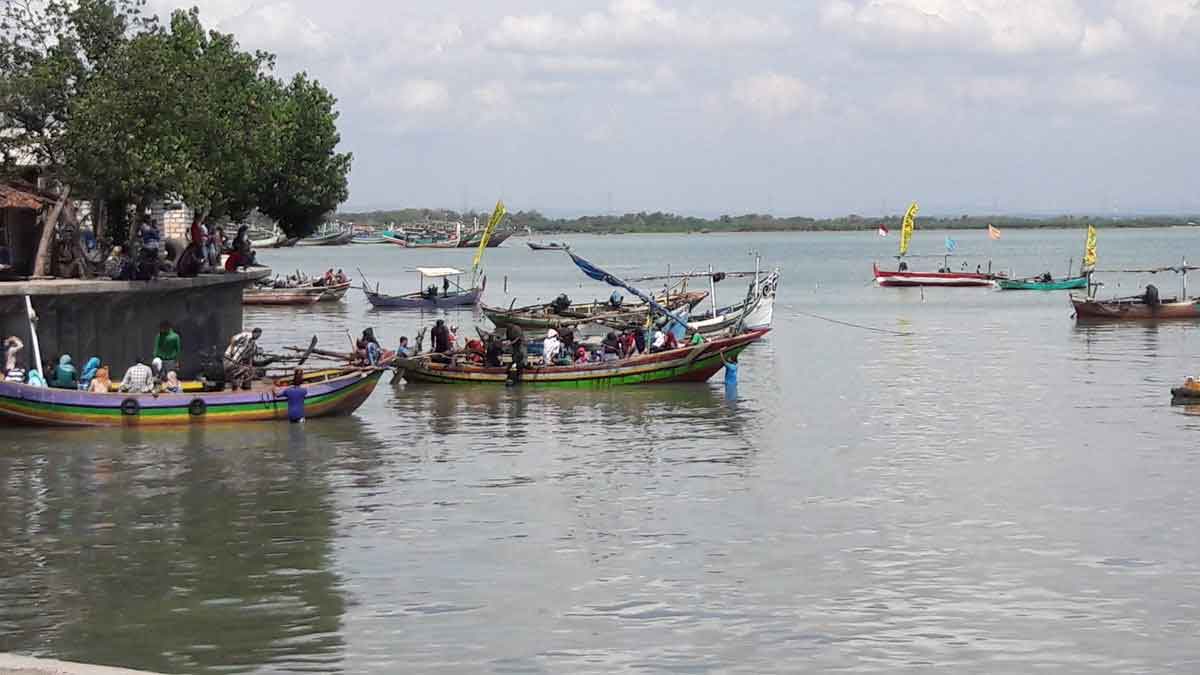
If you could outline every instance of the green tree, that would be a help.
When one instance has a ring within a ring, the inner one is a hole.
[[[302,73],[296,75],[287,86],[277,91],[275,111],[279,148],[275,166],[267,171],[257,199],[259,210],[277,221],[288,236],[303,236],[312,232],[348,195],[347,177],[352,159],[350,153],[337,153],[340,137],[336,124],[338,114],[334,107],[336,99],[316,81]]]

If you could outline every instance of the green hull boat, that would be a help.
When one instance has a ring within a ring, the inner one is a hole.
[[[1047,291],[1081,289],[1087,287],[1087,276],[1082,276],[1047,281],[1043,281],[1037,278],[1023,279],[1002,279],[997,282],[1001,290],[1030,290]]]

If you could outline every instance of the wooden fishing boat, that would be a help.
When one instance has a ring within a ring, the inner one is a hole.
[[[430,241],[416,241],[412,240],[406,241],[405,247],[409,248],[436,248],[440,249],[451,248],[457,248],[459,244],[458,238],[451,238],[449,239]]]
[[[418,291],[400,295],[390,295],[379,292],[378,285],[373,291],[364,279],[362,290],[373,307],[380,309],[422,309],[426,310],[444,308],[467,307],[476,305],[486,287],[486,277],[481,277],[479,285],[468,288],[463,287],[459,281],[464,272],[453,268],[422,268],[415,268],[419,276]],[[428,279],[443,279],[440,289],[437,284],[426,287],[424,282]]]
[[[279,248],[284,246],[288,240],[287,236],[281,232],[278,232],[258,238],[250,238],[251,247],[257,249],[264,249]]]
[[[520,381],[521,386],[539,386],[593,388],[639,384],[706,381],[724,367],[722,352],[728,358],[735,356],[752,343],[762,338],[770,329],[764,329],[735,336],[682,347],[672,350],[637,356],[624,360],[572,365],[528,367],[521,372]],[[396,366],[407,381],[444,384],[478,384],[505,385],[510,377],[507,367],[487,367],[464,363],[436,363],[428,354],[415,357],[395,359]]]
[[[311,235],[298,241],[296,245],[305,246],[330,246],[343,245],[351,242],[354,238],[354,234],[352,230],[345,230]]]
[[[1130,297],[1102,300],[1072,296],[1071,301],[1074,307],[1076,318],[1080,320],[1160,320],[1183,319],[1200,319],[1200,300],[1193,298],[1179,299],[1175,298],[1163,299],[1155,303],[1147,303],[1144,295]]]
[[[531,249],[536,251],[557,250],[569,250],[570,246],[563,242],[539,242],[527,241],[527,246]]]
[[[1171,389],[1172,397],[1172,405],[1189,405],[1194,406],[1200,403],[1200,382],[1192,377],[1188,377],[1182,387],[1176,387]]]
[[[500,246],[515,233],[511,230],[506,230],[504,231],[496,231],[490,236],[487,244],[487,248],[496,248]]]
[[[250,390],[169,394],[92,393],[82,391],[37,387],[24,384],[0,382],[0,419],[13,423],[42,426],[120,426],[181,425],[287,420],[287,401],[272,394],[272,388],[280,390],[290,385],[290,381],[256,382]],[[348,368],[310,373],[306,377],[305,417],[312,418],[350,414],[368,398],[375,388],[383,370]]]
[[[927,272],[891,271],[881,270],[876,263],[873,268],[875,282],[882,287],[906,287],[929,286],[960,287],[987,287],[995,285],[1002,276],[985,273],[955,272]]]
[[[319,288],[324,290],[320,297],[319,302],[332,302],[341,300],[347,293],[353,284],[349,280],[342,283],[324,286],[311,286],[311,288]]]
[[[1034,277],[1023,279],[1002,279],[996,280],[1001,290],[1030,290],[1045,291],[1066,290],[1086,288],[1089,282],[1086,275],[1046,281],[1043,277]]]
[[[262,289],[258,288],[252,289],[243,290],[243,305],[268,306],[309,305],[317,303],[321,300],[323,292],[310,292],[305,289]]]
[[[740,326],[744,330],[753,330],[770,327],[773,320],[773,307],[777,292],[780,274],[776,270],[760,279],[755,278],[752,282],[745,301],[734,305],[717,309],[694,318],[688,324],[688,331],[708,335],[725,332]]]
[[[506,309],[482,305],[481,310],[492,323],[499,327],[514,324],[526,329],[541,330],[592,323],[619,326],[643,324],[650,311],[649,305],[642,303],[614,308],[604,301],[584,304],[573,304],[561,309],[556,308],[553,304],[534,305],[512,309]],[[690,311],[709,294],[705,291],[687,291],[655,297],[655,301],[669,310],[686,308]]]
[[[379,244],[388,243],[388,240],[384,236],[380,235],[365,234],[359,233],[352,238],[350,243],[355,244]]]

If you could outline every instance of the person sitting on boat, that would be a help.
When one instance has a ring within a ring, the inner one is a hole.
[[[89,384],[88,391],[91,393],[109,393],[112,386],[108,367],[99,367]]]
[[[95,377],[100,367],[101,361],[98,357],[91,357],[85,364],[80,374],[78,382],[78,388],[83,391],[88,391],[92,381]]]
[[[689,344],[694,346],[703,343],[705,340],[702,334],[698,331],[693,333],[689,341]]]
[[[651,352],[655,352],[662,351],[666,346],[666,335],[660,326],[656,326],[654,330],[651,345]]]
[[[550,327],[543,342],[543,361],[545,365],[552,365],[557,361],[562,345],[557,330]]]
[[[611,294],[608,303],[612,309],[619,309],[623,302],[623,296],[615,289]]]
[[[488,367],[502,367],[503,344],[501,339],[493,333],[488,339],[485,351],[484,360],[484,365]]]
[[[359,360],[364,364],[373,366],[378,364],[379,358],[383,350],[375,336],[372,328],[365,328],[360,339],[356,341],[356,350]]]
[[[569,358],[573,355],[576,345],[575,333],[572,327],[568,326],[564,326],[558,329],[558,338],[560,342],[560,355]]]
[[[574,358],[576,364],[582,363],[587,364],[590,360],[589,353],[585,345],[580,344],[576,347]]]
[[[400,336],[399,343],[396,352],[397,357],[407,358],[412,355],[408,345],[409,343],[407,336]]]
[[[136,393],[149,393],[153,391],[154,385],[154,376],[150,366],[146,365],[140,358],[136,363],[127,370],[120,385],[119,390],[123,392]]]
[[[478,365],[483,365],[486,351],[483,342],[478,339],[467,340],[466,347],[467,360],[473,364]]]
[[[619,337],[615,331],[610,331],[601,342],[602,359],[605,361],[615,361],[621,358],[623,349],[621,341]]]
[[[347,283],[349,279],[342,269],[339,268],[335,274],[334,281],[339,285]]]
[[[442,319],[438,319],[434,327],[431,332],[432,346],[432,352],[440,354],[446,354],[451,352],[452,348],[449,331]]]
[[[667,350],[675,349],[680,346],[677,338],[674,332],[669,330],[665,332],[665,344],[664,349]]]
[[[78,385],[78,372],[72,361],[72,357],[68,354],[63,354],[59,359],[58,363],[51,373],[49,384],[52,388],[71,389],[77,389]]]
[[[628,358],[637,354],[637,341],[635,335],[636,331],[632,329],[626,329],[621,336],[621,352],[622,358]]]
[[[900,261],[898,268],[898,271],[903,272],[909,271],[908,270],[908,266],[906,261]]]
[[[178,378],[176,371],[172,370],[167,372],[166,377],[162,384],[162,388],[163,392],[176,394],[182,392],[182,385]]]
[[[24,346],[22,341],[17,336],[10,336],[4,340],[5,358],[5,375],[17,369],[17,362],[19,354]],[[24,372],[22,369],[20,382],[24,380]]]
[[[1052,276],[1050,272],[1046,271],[1040,276],[1040,281],[1044,283],[1049,283],[1053,281]]]
[[[324,274],[321,280],[321,285],[326,286],[333,285],[335,281],[334,272],[333,268],[329,268]]]
[[[982,274],[982,269],[981,264],[977,264],[976,274]]]
[[[450,287],[450,281],[448,277],[443,277],[442,288],[442,296],[447,297],[449,293]]]

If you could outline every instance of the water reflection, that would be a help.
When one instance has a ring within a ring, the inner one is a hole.
[[[330,564],[335,519],[326,474],[328,460],[320,443],[294,426],[273,425],[252,436],[246,430],[192,427],[184,435],[124,428],[117,435],[95,432],[91,452],[60,453],[40,444],[50,440],[34,433],[32,446],[0,456],[0,591],[6,601],[0,609],[0,651],[15,649],[52,654],[62,658],[167,671],[245,670],[266,663],[335,664],[344,645],[339,629],[345,603]]]

